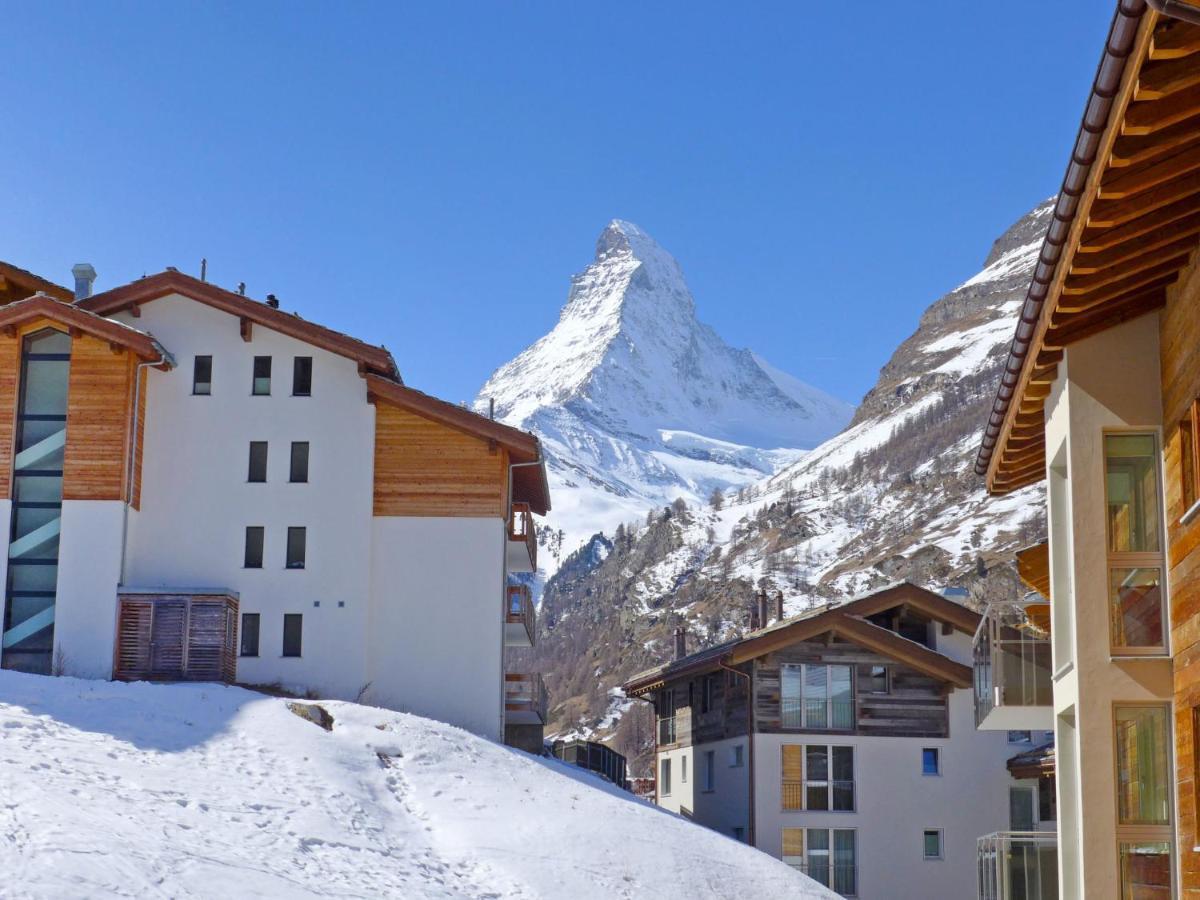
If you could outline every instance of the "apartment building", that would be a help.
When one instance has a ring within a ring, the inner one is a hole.
[[[1200,241],[1200,9],[1189,3],[1125,0],[1118,4],[1057,205],[1021,315],[976,466],[994,495],[1045,481],[1049,538],[1038,577],[1048,598],[1057,779],[1060,895],[1065,898],[1167,898],[1200,891],[1196,787],[1200,670],[1195,664],[1200,624],[1197,434],[1200,427],[1200,283],[1195,252]]]
[[[656,803],[771,854],[848,897],[895,900],[970,897],[977,892],[977,837],[1005,830],[1009,822],[1010,787],[1015,783],[1006,762],[1029,745],[1028,736],[976,730],[974,721],[972,653],[980,616],[940,595],[905,582],[785,619],[778,598],[774,622],[713,648],[686,655],[679,633],[675,658],[628,681],[626,694],[652,702],[656,715]],[[755,624],[767,621],[766,599],[762,599]]]
[[[0,266],[0,499],[9,525],[0,667],[105,679],[219,679],[373,703],[444,720],[498,740],[545,715],[535,676],[504,675],[505,646],[530,646],[534,635],[530,594],[509,585],[510,575],[537,568],[533,515],[550,509],[538,439],[405,386],[390,352],[282,311],[273,297],[261,302],[171,270],[95,295],[91,266],[76,266],[74,292],[9,266]]]

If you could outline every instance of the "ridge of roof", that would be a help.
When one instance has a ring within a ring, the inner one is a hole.
[[[177,294],[249,320],[262,326],[356,361],[366,369],[402,381],[394,359],[386,348],[370,344],[354,337],[270,306],[265,303],[175,270],[169,269],[93,295],[74,304],[80,308],[104,316],[172,294]]]
[[[0,260],[0,278],[17,280],[33,287],[34,293],[40,291],[57,299],[68,302],[73,299],[73,292],[68,288],[37,275],[30,271]]]

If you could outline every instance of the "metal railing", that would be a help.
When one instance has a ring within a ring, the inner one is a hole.
[[[854,699],[807,699],[795,700],[785,699],[781,701],[781,723],[783,728],[849,731],[855,730],[855,703]]]
[[[507,589],[506,618],[507,623],[523,624],[531,642],[533,642],[536,631],[536,611],[530,588],[526,585],[509,585]]]
[[[505,701],[506,711],[517,712],[531,712],[537,714],[545,723],[548,706],[548,695],[541,673],[505,673]]]
[[[802,863],[788,863],[793,868],[802,872],[820,884],[846,897],[857,897],[857,865],[853,863],[833,863],[812,859]]]
[[[536,530],[531,509],[527,503],[515,502],[512,505],[512,513],[509,528],[509,540],[514,541],[524,542],[529,554],[533,571],[537,571],[537,543]]]
[[[663,717],[658,720],[658,744],[661,745],[675,743],[677,739],[676,724],[676,718],[672,716],[670,717]]]
[[[851,780],[842,780],[811,782],[785,780],[781,782],[782,810],[855,811],[855,782]],[[805,792],[806,783],[810,790],[806,799]]]
[[[993,833],[978,839],[978,900],[1058,900],[1057,864],[1057,838],[1054,832],[1013,831]]]
[[[1048,640],[1001,620],[1002,611],[989,607],[975,636],[973,656],[974,678],[975,719],[977,728],[996,707],[1049,707],[1053,705],[1051,644]]]

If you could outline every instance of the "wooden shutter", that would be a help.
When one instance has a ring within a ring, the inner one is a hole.
[[[226,610],[222,600],[214,599],[193,599],[190,603],[190,613],[188,617],[186,678],[190,680],[221,681],[223,656],[226,640]]]
[[[150,653],[152,610],[152,604],[148,601],[121,600],[119,610],[115,673],[114,677],[119,680],[133,680],[148,677],[150,669]]]
[[[782,855],[785,859],[788,857],[804,857],[804,828],[782,828]]]
[[[781,788],[782,808],[786,810],[797,810],[803,808],[803,745],[782,745],[782,775]]]

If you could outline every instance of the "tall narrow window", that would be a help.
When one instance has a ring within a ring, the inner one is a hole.
[[[922,774],[928,776],[933,776],[940,775],[940,754],[938,748],[922,748]]]
[[[687,783],[688,779],[688,758],[685,754],[680,760],[681,764],[680,768],[681,778],[680,777],[681,783]]]
[[[311,396],[312,372],[312,357],[302,357],[298,356],[294,358],[293,377],[293,396],[306,397]]]
[[[783,862],[807,874],[810,878],[844,896],[853,896],[857,895],[856,874],[856,832],[852,829],[838,829],[789,827],[782,829],[782,856]]]
[[[660,765],[660,796],[668,796],[671,792],[671,759],[662,759]]]
[[[305,568],[306,544],[306,527],[289,527],[287,531],[286,565],[287,569],[301,569]]]
[[[1012,831],[1033,831],[1036,825],[1035,808],[1035,792],[1033,788],[1025,787],[1009,787],[1010,827]]]
[[[194,357],[193,378],[193,383],[192,394],[206,396],[211,394],[212,356],[208,355]]]
[[[265,530],[263,526],[247,526],[245,532],[244,568],[261,568],[263,564],[263,558],[264,536]]]
[[[272,358],[268,356],[255,356],[253,361],[252,395],[270,395],[271,389],[271,370]]]
[[[1161,653],[1165,648],[1162,546],[1159,494],[1159,466],[1156,440],[1154,434],[1106,434],[1105,438],[1110,630],[1111,647],[1115,653],[1134,654]]]
[[[45,674],[52,672],[58,555],[71,342],[68,334],[47,328],[25,337],[21,345],[21,360],[12,479],[12,502],[1,657],[3,668]]]
[[[249,447],[249,456],[248,481],[254,483],[267,482],[267,465],[268,443],[264,441],[251,441]]]
[[[260,613],[242,613],[241,625],[240,655],[244,657],[259,657],[259,637]]]
[[[302,653],[302,614],[284,614],[282,656],[287,657],[300,657]]]
[[[715,790],[715,751],[710,750],[704,752],[703,790],[709,792]]]
[[[1122,899],[1148,896],[1169,896],[1171,884],[1171,795],[1173,786],[1168,707],[1163,706],[1119,706],[1114,709],[1117,788],[1117,835]]]
[[[306,483],[308,480],[309,442],[292,442],[291,447],[290,471],[289,482],[294,483]]]

